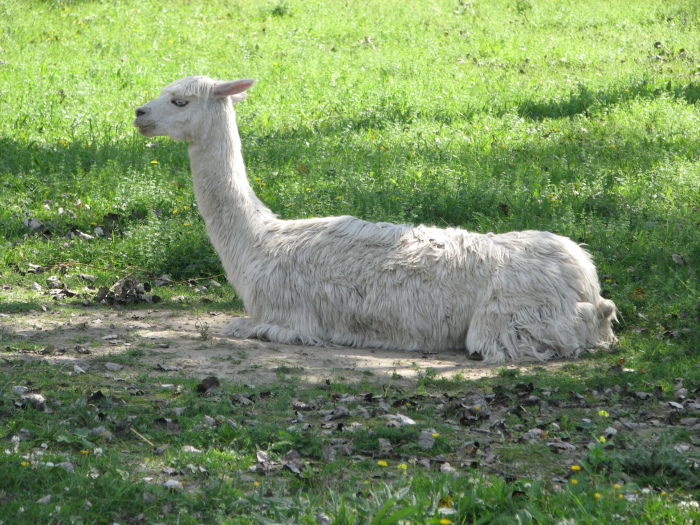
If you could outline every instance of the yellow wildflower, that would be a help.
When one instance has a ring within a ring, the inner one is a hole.
[[[595,493],[594,496],[595,499],[599,499],[601,498],[601,494],[599,493]]]
[[[570,468],[572,469],[570,470],[577,471],[581,470],[581,467],[578,465],[572,465]]]
[[[453,504],[453,499],[451,496],[447,495],[440,499],[438,503],[438,507],[447,508],[451,508]]]
[[[572,485],[575,485],[579,482],[575,479],[571,479],[570,481]]]
[[[387,462],[383,460],[380,460],[376,462],[379,466],[384,467],[388,466],[388,464]]]

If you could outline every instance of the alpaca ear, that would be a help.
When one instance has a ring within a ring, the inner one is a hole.
[[[243,93],[255,83],[255,79],[244,79],[228,82],[217,82],[213,88],[212,95],[216,98],[222,98],[231,97],[232,102],[238,102],[244,99],[247,94]]]

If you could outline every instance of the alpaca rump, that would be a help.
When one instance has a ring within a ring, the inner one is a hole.
[[[582,351],[614,342],[615,303],[601,297],[598,277],[590,254],[569,239],[541,230],[482,235],[456,228],[411,227],[384,223],[371,223],[347,216],[297,220],[280,220],[256,197],[247,180],[232,103],[243,99],[253,80],[220,82],[204,77],[185,77],[164,88],[159,97],[137,109],[134,124],[144,136],[165,136],[188,142],[195,196],[209,236],[220,257],[229,281],[243,300],[248,316],[231,319],[221,335],[245,338],[253,337],[286,344],[333,345],[431,351],[465,349],[489,362],[578,356]]]

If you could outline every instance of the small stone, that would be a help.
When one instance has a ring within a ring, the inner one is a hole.
[[[69,461],[65,461],[54,465],[67,471],[68,472],[73,472],[74,470],[74,465]]]
[[[179,491],[183,491],[184,487],[181,481],[173,479],[169,479],[162,485],[166,488],[172,490]]]
[[[46,400],[43,395],[37,394],[25,394],[20,398],[24,401],[29,405],[38,410],[44,410],[46,407],[46,403],[45,405]]]

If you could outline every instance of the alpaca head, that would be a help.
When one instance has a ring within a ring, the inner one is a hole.
[[[164,88],[159,97],[137,108],[134,124],[145,137],[167,136],[175,140],[192,142],[202,138],[215,120],[220,119],[230,111],[230,102],[238,102],[246,97],[245,91],[254,84],[254,80],[248,79],[227,82],[214,80],[204,76],[192,76],[182,78]]]

